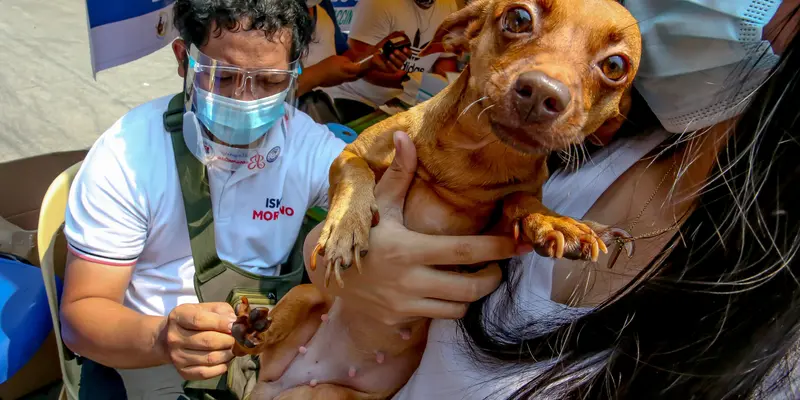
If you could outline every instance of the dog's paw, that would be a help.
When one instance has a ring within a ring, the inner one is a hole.
[[[231,333],[235,341],[232,351],[236,357],[250,354],[258,354],[265,342],[262,338],[271,325],[272,321],[267,308],[251,308],[246,297],[242,297],[242,302],[238,306],[236,311],[237,319],[233,324],[231,328]]]
[[[311,263],[310,267],[312,271],[316,270],[317,255],[324,256],[326,264],[325,287],[329,285],[332,274],[340,287],[344,287],[344,282],[341,275],[341,271],[348,269],[354,264],[359,272],[362,273],[361,258],[365,256],[369,249],[369,230],[378,223],[379,217],[377,205],[372,197],[371,201],[365,201],[360,203],[350,202],[347,207],[339,207],[332,209],[327,218],[318,242],[311,257]]]
[[[533,245],[535,251],[542,256],[556,258],[564,258],[575,260],[597,261],[600,252],[607,253],[607,247],[603,240],[586,224],[568,217],[558,216],[548,216],[536,213],[514,221],[514,238],[519,241],[522,235]]]

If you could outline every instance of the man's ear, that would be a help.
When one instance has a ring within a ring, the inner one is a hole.
[[[176,59],[178,63],[178,74],[181,78],[185,78],[186,73],[187,59],[187,50],[185,42],[180,38],[176,38],[172,43],[172,49]]]
[[[631,109],[632,103],[632,97],[631,90],[629,87],[623,94],[620,100],[619,111],[617,115],[608,119],[591,135],[588,138],[590,142],[598,146],[606,146],[611,142],[614,136],[627,119],[627,116]]]
[[[425,49],[420,53],[419,57],[423,57],[428,54],[446,52],[460,55],[469,50],[470,41],[476,37],[482,28],[485,21],[486,12],[492,3],[492,0],[472,0],[465,7],[460,10],[455,12],[446,18],[439,27],[433,39]]]

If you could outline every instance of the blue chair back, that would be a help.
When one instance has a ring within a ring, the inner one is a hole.
[[[346,143],[351,143],[355,140],[358,135],[354,130],[344,125],[336,123],[327,123],[326,125],[334,134],[336,136],[341,139]]]
[[[6,382],[30,360],[39,349],[53,328],[47,295],[41,272],[37,267],[20,261],[7,255],[0,254],[0,384]],[[62,285],[60,280],[56,278],[57,291],[61,291]]]

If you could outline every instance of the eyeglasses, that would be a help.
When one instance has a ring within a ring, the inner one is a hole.
[[[288,70],[267,68],[255,69],[242,68],[226,64],[203,54],[192,44],[193,55],[187,52],[189,67],[194,73],[194,83],[204,90],[230,98],[245,99],[249,98],[258,99],[275,95],[287,90],[299,75],[298,61],[290,63]]]

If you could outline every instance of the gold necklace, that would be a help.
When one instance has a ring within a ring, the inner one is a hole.
[[[634,237],[628,237],[618,236],[614,239],[617,245],[611,256],[608,265],[609,269],[613,268],[623,248],[625,248],[629,259],[634,255],[634,244],[636,240],[652,238],[675,229],[679,226],[677,222],[668,227],[656,230],[652,232]],[[639,223],[645,212],[667,179],[675,169],[675,161],[673,158],[673,163],[669,170],[664,175],[659,183],[646,202],[644,206],[638,215],[631,223],[628,228],[628,232],[632,232],[634,227]]]

